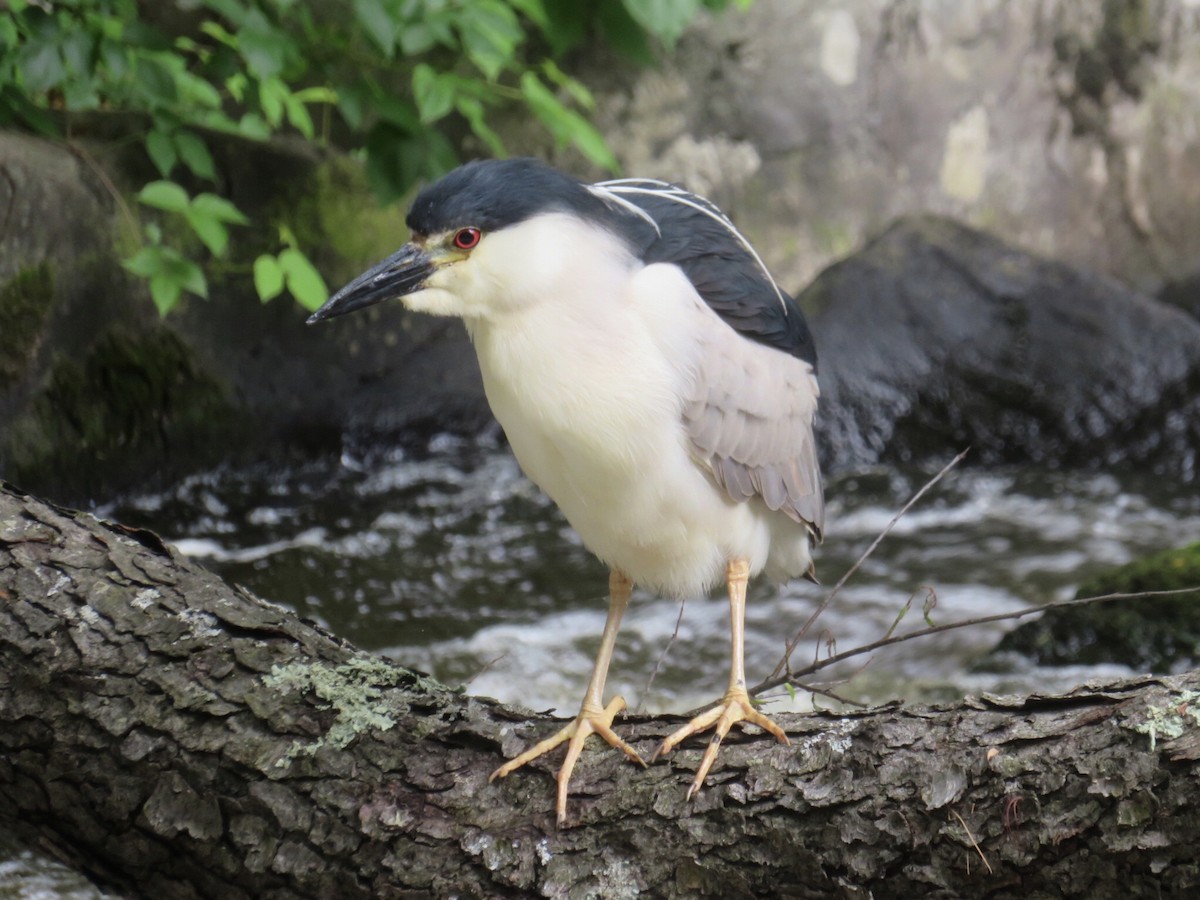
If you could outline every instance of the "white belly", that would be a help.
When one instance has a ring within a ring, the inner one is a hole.
[[[565,305],[553,313],[540,305],[534,315],[515,314],[498,323],[470,322],[488,400],[524,472],[554,500],[590,550],[646,588],[673,595],[695,595],[722,579],[727,561],[736,556],[748,558],[756,575],[768,561],[774,515],[758,502],[735,503],[689,455],[689,443],[679,415],[686,390],[689,338],[676,332],[666,353],[641,309],[615,301],[582,309]],[[659,308],[654,314],[679,325],[695,318]]]

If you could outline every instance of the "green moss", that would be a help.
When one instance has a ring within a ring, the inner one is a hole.
[[[1145,721],[1132,725],[1133,730],[1148,735],[1152,752],[1157,748],[1157,741],[1159,737],[1170,740],[1180,737],[1191,728],[1200,727],[1200,692],[1188,690],[1172,695],[1164,706],[1149,705],[1145,714]]]
[[[1113,662],[1155,671],[1172,671],[1200,663],[1200,589],[1173,596],[1119,600],[1081,607],[1050,610],[1038,620],[1015,629],[1003,639],[996,650],[1017,652],[1043,664],[1096,663]],[[1200,586],[1200,543],[1150,556],[1104,573],[1080,585],[1077,597],[1174,590]]]
[[[376,658],[361,656],[335,668],[324,664],[294,663],[284,666],[275,666],[263,680],[267,686],[279,689],[314,693],[323,703],[323,708],[336,711],[334,722],[322,738],[306,745],[296,741],[277,765],[285,767],[299,756],[311,756],[327,745],[341,750],[360,734],[373,730],[388,731],[396,725],[395,719],[381,710],[383,688],[394,686],[404,673]]]
[[[295,236],[299,245],[315,259],[319,259],[322,270],[331,273],[335,279],[348,279],[357,274],[365,264],[387,257],[406,241],[409,233],[405,221],[406,201],[381,206],[370,188],[363,166],[347,157],[335,157],[319,166],[287,192],[275,213],[275,218],[286,225]]]
[[[12,423],[4,450],[12,480],[32,488],[71,495],[89,492],[108,477],[120,481],[131,472],[185,468],[185,461],[193,462],[205,451],[198,438],[221,433],[222,427],[235,419],[223,385],[201,370],[177,335],[159,325],[143,332],[115,326],[100,336],[83,359],[59,358],[28,408]]]
[[[48,264],[44,262],[21,271],[0,289],[0,390],[10,386],[24,375],[40,343],[40,337],[53,302],[53,279]]]
[[[368,183],[363,168],[347,158],[341,157],[319,169],[317,175],[317,199],[321,227],[332,247],[347,260],[374,259],[394,252],[408,237],[409,231],[405,219],[408,203],[403,201],[384,206],[377,201]]]

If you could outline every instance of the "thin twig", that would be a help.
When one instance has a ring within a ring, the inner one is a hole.
[[[1030,608],[957,621],[925,628],[899,635],[885,638],[836,654],[817,660],[801,670],[789,672],[782,677],[773,675],[749,690],[751,696],[788,683],[795,684],[795,679],[808,675],[847,659],[910,640],[966,627],[1022,618],[1054,609],[1118,600],[1141,599],[1200,592],[1200,585],[1185,588],[1129,593],[1115,593],[1091,597],[1061,600]]]
[[[817,619],[828,607],[847,581],[863,564],[902,517],[933,487],[955,466],[965,458],[970,448],[960,452],[910,498],[857,560],[838,581],[829,593],[795,635],[787,644],[783,656],[768,678],[776,679],[789,669],[791,655]]]
[[[671,648],[675,642],[679,634],[685,608],[686,600],[681,598],[678,616],[672,633],[659,655],[643,689],[639,703],[635,713],[639,715],[643,712],[646,700],[649,695],[652,686]]]

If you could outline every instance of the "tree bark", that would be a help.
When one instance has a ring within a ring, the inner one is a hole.
[[[181,557],[155,536],[47,504],[0,483],[0,819],[24,839],[55,850],[103,884],[132,896],[229,898],[510,896],[933,897],[1181,896],[1200,887],[1200,672],[1082,687],[1065,696],[983,697],[941,708],[891,706],[860,713],[778,717],[792,744],[731,734],[705,789],[689,804],[683,795],[705,744],[693,741],[662,763],[641,770],[598,742],[587,749],[573,779],[568,828],[554,825],[552,777],[560,760],[556,753],[495,784],[486,779],[502,758],[554,729],[557,722],[459,693],[411,670],[370,656]],[[680,719],[630,717],[618,726],[646,756]]]

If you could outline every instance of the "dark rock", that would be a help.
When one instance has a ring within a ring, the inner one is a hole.
[[[1159,290],[1157,295],[1158,299],[1165,303],[1179,308],[1186,312],[1194,318],[1200,319],[1200,270],[1183,277],[1169,282]]]
[[[1040,665],[1119,663],[1140,671],[1179,672],[1200,666],[1200,589],[1173,596],[1111,601],[1097,604],[1049,610],[1037,619],[1017,627],[1000,641],[990,657],[995,660],[998,654],[1015,653]],[[1200,542],[1139,560],[1099,575],[1081,585],[1076,594],[1079,598],[1121,593],[1174,590],[1200,586]]]
[[[916,461],[947,456],[969,446],[975,462],[1106,467],[1134,464],[1186,480],[1194,480],[1200,439],[1200,322],[1106,278],[1033,256],[999,240],[943,218],[926,216],[900,220],[861,252],[827,270],[798,299],[811,316],[821,361],[822,405],[820,420],[826,460],[845,465]]]
[[[34,137],[0,132],[0,200],[6,204],[6,226],[0,236],[0,473],[32,490],[82,503],[130,488],[157,488],[200,468],[339,452],[347,438],[361,445],[387,445],[408,435],[448,429],[477,430],[491,421],[462,323],[410,315],[396,304],[318,328],[305,327],[306,312],[288,298],[264,305],[256,298],[248,271],[257,253],[278,250],[275,229],[236,233],[229,266],[208,268],[210,300],[186,297],[167,318],[160,321],[143,284],[122,269],[114,236],[128,225],[104,186],[147,178],[144,159],[107,159],[104,179],[88,155]],[[373,201],[359,166],[285,148],[220,141],[211,145],[235,201],[258,220],[283,223],[336,285],[396,248],[407,237],[402,206],[383,210]]]

